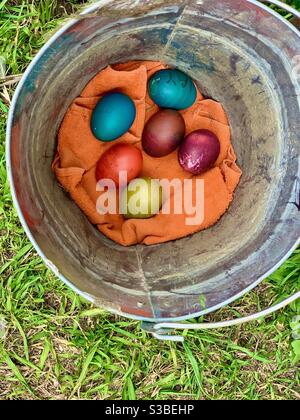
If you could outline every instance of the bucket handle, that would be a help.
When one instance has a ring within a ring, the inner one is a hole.
[[[279,7],[280,8],[287,11],[288,12],[292,14],[296,17],[300,18],[300,12],[292,7],[286,4],[279,0],[262,0],[262,2],[272,4]]]
[[[166,322],[158,323],[142,322],[142,328],[149,333],[159,340],[164,341],[183,342],[185,337],[179,336],[169,335],[170,330],[178,329],[181,330],[206,330],[222,328],[239,325],[248,322],[254,321],[267,316],[287,306],[298,299],[300,299],[300,291],[287,298],[281,302],[271,307],[259,312],[252,314],[248,316],[225,321],[210,323],[209,322],[203,323],[186,323]]]

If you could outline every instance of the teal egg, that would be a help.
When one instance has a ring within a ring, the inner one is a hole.
[[[105,95],[97,104],[93,112],[91,120],[91,128],[94,135],[97,139],[106,142],[110,142],[120,137],[128,131],[132,125],[136,117],[136,108],[132,99],[128,96],[124,94],[116,92],[112,92]]]
[[[189,76],[177,69],[167,69],[159,71],[153,75],[149,82],[149,94],[153,101],[161,108],[168,108],[178,110],[183,110],[193,105],[197,97],[197,92],[196,87],[193,81]]]

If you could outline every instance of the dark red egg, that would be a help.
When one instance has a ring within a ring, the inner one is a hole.
[[[112,179],[119,187],[119,175],[121,171],[127,171],[127,176],[128,182],[139,176],[142,170],[143,166],[143,158],[141,150],[129,144],[120,143],[115,145],[110,148],[104,153],[100,159],[97,164],[96,172],[96,176],[97,182],[103,179]]]
[[[179,145],[183,139],[185,134],[185,123],[183,118],[180,113],[174,110],[164,109],[158,112],[153,116],[150,119],[145,126],[142,138],[142,144],[144,149],[147,154],[153,157],[163,157],[173,152]]]
[[[183,169],[195,175],[203,173],[212,168],[217,160],[220,153],[220,143],[218,138],[215,134],[208,130],[196,130],[187,136],[181,144],[178,155],[179,157],[179,162]]]

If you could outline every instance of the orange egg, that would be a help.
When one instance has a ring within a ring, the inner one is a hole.
[[[109,179],[115,182],[116,186],[119,186],[119,176],[121,171],[126,172],[128,182],[139,176],[142,170],[143,166],[143,159],[142,152],[137,148],[132,145],[128,144],[121,143],[113,146],[104,153],[100,159],[97,164],[96,172],[96,176],[97,182],[104,179]]]

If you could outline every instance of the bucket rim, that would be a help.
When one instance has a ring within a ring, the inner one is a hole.
[[[44,45],[38,52],[25,71],[15,91],[8,114],[7,120],[6,137],[6,151],[5,155],[7,175],[10,187],[12,197],[12,201],[22,226],[28,238],[38,254],[42,259],[45,265],[67,286],[76,293],[97,306],[97,299],[76,287],[71,281],[67,279],[47,257],[42,250],[34,238],[24,217],[18,201],[13,176],[11,164],[11,137],[13,124],[13,120],[17,103],[21,92],[29,75],[36,64],[50,46],[62,35],[78,21],[78,18],[72,18],[70,21],[62,25]],[[111,313],[125,317],[133,320],[142,321],[146,321],[152,323],[159,323],[171,321],[182,321],[200,317],[216,311],[228,305],[248,293],[256,287],[282,265],[296,249],[300,243],[300,236],[297,241],[275,266],[263,275],[258,278],[254,283],[228,299],[208,309],[178,317],[160,318],[150,318],[126,313],[101,304],[101,307]],[[286,19],[269,7],[255,0],[244,0],[247,2],[253,4],[269,13],[282,22],[300,37],[300,31]],[[102,6],[110,2],[110,0],[101,0],[88,7],[78,15],[83,16],[98,10],[101,5]],[[300,19],[300,12],[295,9],[295,15]]]
[[[297,34],[300,35],[300,30],[299,30],[291,23],[281,15],[277,12],[265,4],[260,2],[259,0],[244,0],[244,1],[257,6],[258,7],[268,12],[285,24],[292,30]],[[100,6],[105,6],[105,5],[110,3],[112,1],[110,0],[100,0],[89,6],[87,6],[84,10],[79,13],[79,15],[84,16],[84,15],[92,13],[99,9]],[[293,11],[294,15],[300,19],[300,11],[299,11],[291,6],[289,6]],[[286,10],[284,6],[288,6],[283,4],[280,0],[278,3],[282,3],[283,9],[285,9]],[[68,22],[73,24],[76,19],[72,19],[73,23],[72,21]],[[52,38],[51,38],[48,42],[52,40]],[[264,1],[268,1],[266,0],[261,0]],[[269,2],[272,3],[272,1]],[[278,7],[280,7],[279,4]]]

